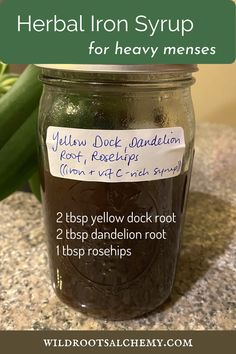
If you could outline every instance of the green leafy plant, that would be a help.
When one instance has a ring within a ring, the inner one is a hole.
[[[14,84],[18,78],[18,75],[16,74],[8,73],[8,65],[4,63],[0,62],[0,97],[10,90],[10,89]]]
[[[38,79],[39,71],[35,66],[29,65],[19,77],[16,75],[7,73],[7,65],[0,62],[0,92],[2,93],[0,96],[0,200],[5,198],[22,186],[28,181],[34,194],[40,200],[38,171],[37,148],[36,126],[37,120],[39,102],[42,90],[42,85]]]

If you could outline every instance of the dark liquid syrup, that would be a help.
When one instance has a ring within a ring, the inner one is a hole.
[[[147,182],[131,183],[107,183],[74,181],[53,177],[49,172],[43,171],[43,198],[48,238],[49,255],[53,286],[60,299],[72,307],[95,316],[113,319],[127,319],[136,317],[155,309],[169,297],[173,284],[179,250],[187,192],[189,184],[190,173],[186,173],[174,178]],[[176,215],[176,223],[130,223],[126,221],[117,224],[105,223],[97,223],[92,229],[96,227],[101,231],[113,231],[116,227],[120,232],[126,228],[131,232],[155,232],[160,231],[164,228],[167,234],[167,240],[93,240],[89,239],[83,243],[79,240],[57,240],[56,237],[58,228],[73,228],[73,231],[91,231],[91,226],[65,223],[59,225],[56,221],[58,212],[71,212],[75,215],[98,215],[107,212],[112,215],[123,216],[127,217],[131,212],[138,215],[149,213],[154,219],[156,215]],[[57,245],[67,245],[71,248],[109,248],[111,244],[115,248],[131,249],[132,255],[121,259],[116,256],[79,257],[57,255],[56,250]]]

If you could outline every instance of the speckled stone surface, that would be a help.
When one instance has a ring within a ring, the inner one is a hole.
[[[22,330],[29,329],[38,330],[53,329],[57,330],[112,329],[145,329],[156,330],[175,329],[179,330],[230,329],[236,329],[236,304],[235,300],[236,288],[236,164],[236,130],[225,126],[205,124],[197,129],[196,154],[181,255],[175,284],[171,299],[156,312],[137,320],[118,322],[96,320],[78,313],[61,303],[55,296],[50,284],[48,268],[45,238],[40,204],[30,195],[22,193],[16,193],[4,201],[0,203],[0,322],[0,330]]]

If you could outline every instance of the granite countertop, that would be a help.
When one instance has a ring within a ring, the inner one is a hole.
[[[177,276],[171,299],[158,310],[150,315],[137,320],[117,322],[98,320],[86,316],[76,312],[60,302],[54,294],[50,284],[47,257],[46,246],[41,207],[31,194],[16,193],[0,203],[0,240],[1,244],[0,253],[0,330],[23,330],[30,329],[39,330],[52,329],[56,330],[115,329],[125,330],[130,329],[145,329],[156,330],[175,329],[179,330],[230,329],[236,328],[236,305],[235,301],[236,287],[236,273],[235,269],[236,249],[236,130],[222,125],[202,124],[197,128],[196,149],[196,154],[182,247]]]

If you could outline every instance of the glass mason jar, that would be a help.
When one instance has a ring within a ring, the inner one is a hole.
[[[195,122],[190,87],[194,81],[192,74],[198,68],[193,65],[145,65],[141,66],[81,65],[43,65],[41,78],[44,88],[41,102],[38,128],[40,145],[41,186],[52,282],[55,292],[62,301],[76,309],[93,316],[118,320],[134,318],[154,310],[170,296],[174,281],[187,200],[194,149]]]

